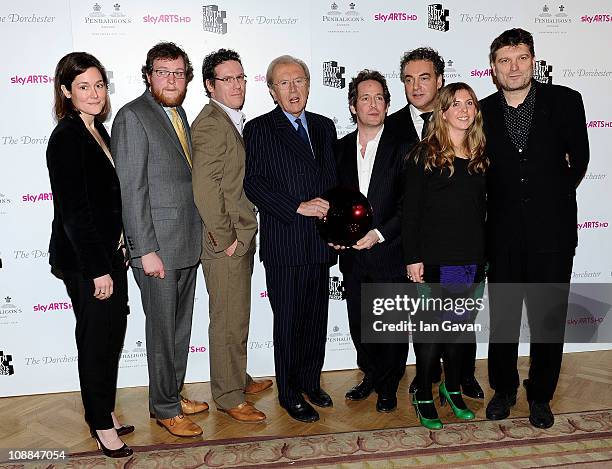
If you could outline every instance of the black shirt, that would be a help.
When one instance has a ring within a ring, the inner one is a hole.
[[[526,146],[531,126],[535,104],[536,86],[532,83],[529,91],[523,102],[515,108],[507,104],[503,91],[500,94],[504,111],[505,124],[510,138],[516,149],[522,152]]]
[[[422,263],[436,265],[484,264],[485,185],[485,175],[480,173],[469,174],[467,169],[469,160],[458,158],[454,159],[454,172],[451,177],[449,168],[442,169],[435,168],[426,171],[421,157],[417,163],[411,156],[406,172],[405,189],[403,203],[402,238],[405,264]]]

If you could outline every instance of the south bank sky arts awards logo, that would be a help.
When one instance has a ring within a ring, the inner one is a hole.
[[[534,67],[534,73],[533,78],[538,81],[545,84],[553,84],[553,67],[550,63],[549,65],[546,60],[536,60]]]
[[[346,84],[346,80],[344,76],[345,72],[345,67],[339,65],[337,61],[329,61],[323,62],[323,85],[329,87],[341,89],[345,88]]]
[[[0,351],[0,376],[9,376],[15,373],[14,369],[14,365],[12,363],[12,355],[8,354],[1,350]]]
[[[209,32],[216,34],[227,34],[227,23],[225,22],[227,14],[225,10],[220,10],[218,5],[203,5],[203,30]]]
[[[344,282],[338,277],[333,276],[329,278],[329,297],[330,299],[342,301],[345,297],[345,293]]]
[[[450,27],[449,18],[449,10],[444,8],[442,4],[429,4],[428,7],[427,25],[429,29],[445,32],[449,31]]]

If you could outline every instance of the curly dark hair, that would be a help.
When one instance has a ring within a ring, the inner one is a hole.
[[[186,52],[182,48],[171,42],[160,42],[148,51],[145,65],[143,65],[141,69],[143,80],[148,90],[150,86],[147,77],[153,73],[153,64],[156,59],[160,59],[173,60],[182,57],[185,64],[185,79],[188,84],[193,78],[193,68]]]
[[[355,107],[357,103],[358,91],[358,85],[363,82],[369,80],[373,80],[379,82],[383,89],[383,96],[386,104],[389,105],[390,101],[390,93],[384,76],[379,72],[374,70],[364,69],[357,74],[357,76],[353,77],[348,88],[348,93],[349,111],[351,106]],[[351,112],[351,117],[353,122],[356,123],[357,119],[356,115]]]
[[[432,62],[436,76],[444,76],[445,63],[443,57],[441,57],[437,51],[429,47],[422,47],[405,52],[400,61],[400,81],[404,81],[403,71],[405,66],[408,62],[420,60],[428,61]]]
[[[212,95],[206,86],[206,82],[210,81],[211,87],[215,87],[215,67],[227,61],[237,61],[242,65],[241,59],[239,54],[233,50],[222,48],[209,54],[203,59],[202,70],[202,74],[205,91],[208,97]]]
[[[489,58],[491,64],[495,63],[496,53],[499,49],[508,46],[518,46],[519,44],[523,44],[527,45],[532,56],[535,56],[534,45],[534,40],[532,34],[529,32],[520,28],[514,28],[505,31],[491,42]]]

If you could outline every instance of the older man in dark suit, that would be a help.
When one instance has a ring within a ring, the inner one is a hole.
[[[309,90],[310,71],[304,62],[288,55],[274,59],[267,69],[267,83],[271,94],[278,107],[246,124],[244,132],[247,158],[244,186],[246,195],[259,209],[261,226],[260,237],[260,258],[265,265],[268,295],[274,316],[273,334],[275,354],[275,370],[280,403],[294,419],[306,422],[317,421],[320,415],[302,397],[303,392],[313,404],[322,407],[332,406],[332,400],[320,386],[320,375],[324,361],[328,308],[329,266],[335,259],[335,255],[318,234],[314,221],[326,215],[330,204],[319,196],[337,184],[333,148],[336,138],[335,128],[331,119],[305,111]]]
[[[375,389],[378,395],[376,409],[380,412],[390,412],[397,407],[396,390],[405,370],[408,351],[408,342],[383,344],[363,343],[361,335],[361,284],[367,282],[379,283],[388,282],[401,283],[407,280],[401,245],[401,226],[400,217],[403,186],[403,162],[411,146],[396,135],[384,125],[390,99],[390,95],[385,78],[378,71],[362,70],[350,83],[348,96],[350,113],[358,128],[338,141],[336,155],[340,185],[354,188],[366,195],[373,209],[373,228],[351,248],[342,250],[340,256],[340,269],[344,277],[350,331],[357,354],[357,364],[364,373],[363,381],[346,393],[346,398],[350,400],[363,400]]]
[[[577,238],[577,218],[576,189],[586,170],[589,158],[589,148],[584,107],[580,93],[563,86],[542,84],[533,80],[534,46],[532,34],[522,29],[511,29],[503,33],[490,44],[490,64],[500,90],[481,101],[487,144],[487,153],[491,163],[488,173],[487,249],[490,264],[489,279],[490,284],[491,332],[489,350],[489,379],[495,394],[487,406],[486,417],[495,420],[506,418],[515,402],[519,379],[517,368],[518,341],[523,300],[526,304],[531,336],[529,379],[525,381],[532,425],[541,428],[553,426],[554,420],[549,404],[553,397],[560,372],[570,279]],[[513,287],[495,285],[508,284]]]

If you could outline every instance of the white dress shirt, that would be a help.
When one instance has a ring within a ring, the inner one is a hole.
[[[371,140],[367,142],[364,154],[362,157],[362,146],[360,142],[359,130],[357,136],[357,150],[356,154],[357,162],[357,169],[360,192],[367,197],[374,164],[379,143],[384,128],[384,124],[375,137]],[[379,242],[383,242],[384,238],[378,229],[374,229],[379,238]]]
[[[422,132],[424,124],[424,120],[420,116],[423,112],[419,110],[411,104],[410,103],[409,107],[413,123],[418,136],[420,140],[421,138]]]

